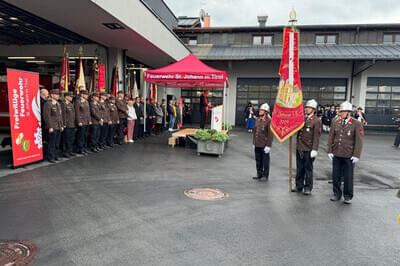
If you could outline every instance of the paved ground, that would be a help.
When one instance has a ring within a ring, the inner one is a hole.
[[[18,173],[7,175],[0,178],[0,235],[2,239],[23,239],[32,241],[40,247],[40,253],[32,265],[400,265],[400,226],[396,220],[400,212],[400,199],[394,197],[397,191],[389,188],[400,185],[399,150],[390,149],[393,136],[368,135],[364,155],[356,170],[357,180],[354,203],[350,206],[330,202],[331,186],[324,180],[317,181],[312,196],[308,197],[288,192],[287,175],[287,145],[274,143],[271,157],[271,177],[269,182],[255,182],[250,177],[255,173],[250,134],[235,130],[226,153],[220,161],[211,156],[196,156],[196,151],[177,147],[173,149],[166,146],[166,139],[155,138],[85,157],[77,158],[53,165],[35,165],[32,170],[20,169]],[[221,201],[209,202],[193,200],[183,194],[184,190],[192,187],[208,187],[221,189],[230,194],[229,198]],[[322,137],[320,155],[315,164],[317,179],[328,179],[330,164],[324,151],[326,144],[326,136]]]

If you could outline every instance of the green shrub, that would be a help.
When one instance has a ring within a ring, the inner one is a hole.
[[[199,140],[204,141],[210,140],[218,142],[226,142],[229,138],[226,134],[218,133],[218,131],[213,129],[208,129],[210,130],[197,130],[196,133],[194,137]]]
[[[222,128],[224,130],[226,130],[231,131],[232,129],[232,125],[228,123],[223,123]]]
[[[228,141],[229,138],[228,135],[221,133],[217,133],[213,135],[212,134],[211,138],[213,141],[220,142],[224,142]]]
[[[204,141],[212,139],[211,138],[211,134],[206,130],[197,130],[195,136],[194,136],[196,139]]]

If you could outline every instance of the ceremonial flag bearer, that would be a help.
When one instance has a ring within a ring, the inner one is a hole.
[[[297,134],[296,149],[296,161],[297,165],[296,180],[296,189],[293,190],[296,192],[303,192],[304,195],[310,195],[313,187],[313,162],[316,157],[318,153],[319,140],[322,128],[322,124],[320,119],[315,114],[317,107],[317,103],[314,99],[307,101],[305,108],[305,120],[303,128],[299,130]]]

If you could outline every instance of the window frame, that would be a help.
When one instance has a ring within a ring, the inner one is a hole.
[[[268,46],[273,45],[273,41],[274,35],[272,34],[253,34],[252,37],[252,42],[253,46]],[[261,37],[261,43],[259,44],[255,44],[254,42],[254,38],[257,37]],[[265,37],[270,37],[271,41],[271,42],[266,44],[265,41]]]
[[[384,44],[400,44],[400,32],[385,32],[387,33],[383,33],[382,42]],[[385,36],[391,36],[391,42],[385,42]],[[399,40],[397,41],[396,42],[396,38],[398,35]]]
[[[338,44],[339,34],[340,33],[317,33],[315,34],[314,43],[317,45],[336,45]],[[333,43],[328,43],[328,37],[330,36],[334,36],[335,38],[335,42]],[[320,36],[322,36],[324,37],[324,41],[323,43],[317,42],[317,38]]]

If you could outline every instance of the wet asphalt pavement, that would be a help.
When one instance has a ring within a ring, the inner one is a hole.
[[[315,176],[317,180],[311,197],[288,192],[287,163],[288,154],[287,143],[281,145],[274,141],[271,153],[271,165],[270,182],[251,181],[255,168],[250,135],[240,130],[232,131],[232,137],[222,159],[205,155],[197,156],[195,150],[178,147],[172,149],[166,145],[168,139],[154,137],[132,144],[51,165],[40,164],[17,170],[2,170],[0,180],[0,239],[21,239],[33,241],[41,249],[33,265],[400,265],[400,226],[396,220],[400,212],[400,199],[395,197],[397,190],[391,189],[400,186],[400,150],[390,148],[394,136],[373,134],[367,136],[362,159],[355,169],[356,181],[354,203],[348,207],[341,202],[330,202],[331,186],[326,180],[330,177],[330,162],[326,155],[326,135],[322,136],[320,153],[315,163]],[[195,187],[217,188],[229,193],[229,198],[218,201],[199,201],[188,198],[182,193],[185,189]]]

